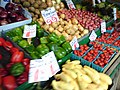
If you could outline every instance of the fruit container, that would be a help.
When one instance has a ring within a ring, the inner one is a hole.
[[[81,59],[81,57],[85,56],[87,52],[88,52],[93,48],[92,46],[89,47],[89,46],[87,46],[88,49],[86,49],[87,50],[82,53],[82,50],[81,49],[79,49],[81,46],[84,46],[84,45],[81,45],[79,48],[76,49],[76,50],[73,50],[72,55],[71,55],[71,59],[75,60],[76,59],[76,60],[80,60]],[[86,44],[85,44],[86,45]],[[80,55],[81,54],[81,55]]]
[[[114,30],[113,26],[111,30],[106,30],[106,32],[111,34]]]
[[[96,59],[92,62],[91,67],[95,69],[100,72],[102,72],[109,64],[112,59],[116,54],[117,52],[113,50],[113,54],[111,56],[106,62],[104,61],[105,59],[106,58],[107,58],[106,56],[103,60],[102,63],[103,61],[105,62],[105,65],[101,66],[94,63],[97,61],[98,58],[102,59],[99,57],[104,57],[101,55],[105,52],[100,52],[100,53]],[[104,51],[106,48],[105,46]],[[110,46],[109,48],[111,48]]]
[[[92,47],[84,56],[80,58],[81,64],[84,65],[91,66],[92,62],[96,59],[101,52],[97,50],[94,50],[96,49]],[[96,55],[95,56],[95,54],[96,54]]]
[[[0,30],[6,30],[10,29],[21,26],[27,24],[28,24],[32,22],[32,18],[30,13],[26,10],[23,8],[22,7],[23,10],[22,11],[23,15],[28,19],[21,21],[12,23],[0,26]],[[5,7],[5,6],[8,2],[5,0],[4,1],[2,0],[0,2],[0,6]]]

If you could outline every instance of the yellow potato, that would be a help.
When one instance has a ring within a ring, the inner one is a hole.
[[[84,74],[82,77],[84,79],[82,80],[88,83],[91,83],[92,81],[92,80],[89,76]]]
[[[112,83],[112,79],[107,75],[103,73],[99,73],[100,77],[100,81],[101,80],[109,85],[113,84]]]
[[[76,60],[69,62],[72,63],[75,65],[79,65],[80,63],[80,61],[79,60]]]
[[[73,87],[74,85],[74,90],[80,90],[79,86],[76,80],[74,80],[70,82]]]

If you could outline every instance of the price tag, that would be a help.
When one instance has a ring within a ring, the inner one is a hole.
[[[106,31],[106,22],[105,21],[101,23],[101,33],[107,32]]]
[[[50,23],[59,21],[59,18],[54,7],[50,7],[45,10],[42,10],[41,13],[47,25],[48,24],[52,24]]]
[[[117,14],[116,16],[117,10],[116,8],[113,8],[114,20],[118,19],[117,18]]]
[[[70,44],[72,48],[72,50],[74,50],[79,47],[79,44],[77,40],[77,37],[75,36],[70,43]]]
[[[102,0],[102,2],[106,2],[106,0]]]
[[[93,4],[94,7],[96,5],[95,0],[92,0]]]
[[[90,41],[94,41],[97,37],[97,36],[94,30],[93,30],[89,37]]]
[[[48,74],[49,76],[46,65],[45,60],[41,59],[37,59],[35,60],[31,60],[30,63],[30,68],[28,82],[31,83],[36,82],[49,80],[49,78]]]
[[[101,3],[101,1],[100,0],[96,0],[99,2],[97,3]]]
[[[36,24],[34,25],[25,25],[24,28],[23,38],[31,38],[36,37]]]
[[[67,6],[68,4],[69,9],[76,9],[76,7],[75,7],[73,2],[71,1],[73,0],[66,0]]]
[[[59,70],[60,72],[60,70],[57,60],[53,51],[50,52],[42,57],[46,62],[49,70],[48,69],[49,75],[48,73],[49,77],[51,77],[57,73]]]

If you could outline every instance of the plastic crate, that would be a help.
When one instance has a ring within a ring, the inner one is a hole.
[[[103,67],[99,67],[101,66],[97,65],[94,63],[100,55],[101,53],[102,55],[102,51],[97,58],[92,62],[92,68],[96,69],[97,71],[102,72],[109,64],[109,63],[111,60],[116,54],[116,52],[114,52],[114,53],[108,61],[108,63]]]
[[[32,22],[32,18],[30,13],[26,10],[23,8],[23,13],[26,18],[27,18],[29,19],[25,20],[13,23],[8,24],[1,26],[0,25],[0,30],[5,30],[12,29],[16,27],[22,26],[23,25],[28,24]],[[5,7],[5,6],[8,2],[1,0],[0,6]]]

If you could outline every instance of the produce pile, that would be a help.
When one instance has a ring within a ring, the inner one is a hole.
[[[23,26],[19,28],[14,28],[16,29],[11,30],[5,34],[15,42],[22,48],[29,53],[32,58],[35,59],[41,58],[41,57],[51,51],[54,51],[55,55],[56,55],[57,59],[61,59],[71,52],[72,50],[72,49],[69,42],[67,41],[66,40],[64,36],[62,35],[59,36],[54,33],[48,34],[50,35],[46,34],[46,35],[44,34],[45,32],[40,26],[37,22],[33,22],[30,24],[36,24],[37,26],[37,35],[34,39],[33,37],[31,43],[28,42],[27,39],[26,39],[22,37],[24,28]]]
[[[23,84],[23,83],[28,81],[28,77],[29,67],[30,59],[25,56],[24,52],[19,50],[20,49],[14,46],[13,45],[10,41],[6,40],[5,39],[0,37],[0,52],[1,50],[0,54],[1,58],[0,59],[0,65],[1,63],[2,67],[0,67],[0,77],[2,77],[2,79],[0,79],[4,88],[7,90],[15,90],[15,87],[16,89],[19,85]],[[1,82],[0,84],[1,86]]]
[[[4,8],[0,6],[0,26],[5,25],[11,23],[22,21],[28,19],[24,16],[23,11],[23,10],[21,6],[13,3],[8,3],[4,6],[6,7]]]
[[[110,12],[113,12],[113,8],[116,7],[118,10],[119,8],[120,7],[116,5],[112,3],[112,4],[108,2],[104,2],[97,4],[94,6],[92,6],[94,5],[84,0],[79,4],[79,3],[76,4],[76,8],[79,9],[92,12],[93,13],[95,13],[104,20],[107,21],[108,21],[113,18],[113,14]]]
[[[63,9],[65,7],[63,2],[60,1],[62,0],[13,0],[14,3],[20,4],[27,10],[31,13],[33,20],[34,21],[41,17],[41,10],[43,10],[49,7],[50,7],[54,6],[56,10]]]
[[[107,75],[103,73],[100,73],[93,69],[87,66],[82,67],[80,64],[80,61],[77,60],[73,61],[67,60],[67,61],[62,67],[62,72],[60,74],[56,74],[55,76],[55,80],[52,81],[52,86],[54,90],[108,90],[108,86],[112,84],[112,79]]]

